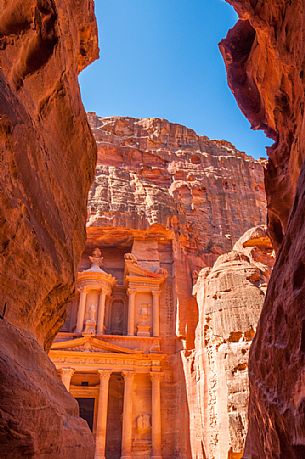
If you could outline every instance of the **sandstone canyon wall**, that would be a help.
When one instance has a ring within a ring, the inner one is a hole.
[[[91,112],[89,119],[98,147],[98,162],[95,182],[89,194],[88,212],[87,245],[83,260],[87,259],[94,247],[101,247],[104,257],[106,271],[120,279],[120,259],[124,260],[124,252],[131,252],[142,266],[152,270],[166,269],[168,275],[165,288],[160,300],[160,319],[161,351],[169,355],[162,388],[166,395],[162,400],[163,458],[241,458],[247,424],[247,363],[249,349],[257,323],[272,262],[270,241],[262,227],[251,231],[238,241],[241,235],[252,226],[265,223],[265,206],[263,176],[264,161],[257,161],[238,151],[226,141],[213,141],[195,134],[191,129],[159,119],[99,118]],[[76,321],[71,316],[67,322]]]
[[[267,235],[265,227],[260,226],[247,231],[234,246],[232,251],[219,257],[212,268],[205,268],[199,273],[198,280],[194,287],[194,292],[197,298],[199,315],[194,355],[194,359],[196,371],[198,408],[194,405],[197,427],[201,429],[203,435],[206,457],[236,459],[242,457],[248,424],[248,369],[249,349],[254,337],[274,259],[271,241]]]
[[[93,0],[2,0],[0,15],[0,145],[1,170],[0,233],[0,273],[1,297],[0,312],[6,316],[0,320],[1,336],[0,365],[0,456],[7,459],[20,457],[77,458],[92,458],[93,440],[85,422],[78,418],[77,405],[59,381],[54,367],[49,361],[43,348],[49,345],[62,323],[66,302],[73,294],[76,268],[84,245],[87,192],[93,179],[96,149],[81,101],[77,77],[79,72],[98,56],[97,37]]]
[[[304,198],[305,180],[304,159],[305,155],[304,130],[304,98],[305,4],[303,0],[288,1],[272,0],[268,2],[230,0],[241,18],[220,45],[226,63],[229,83],[240,107],[256,129],[264,129],[276,142],[269,150],[269,159],[266,176],[266,188],[269,220],[268,224],[275,244],[279,250],[275,267],[270,282],[258,329],[250,354],[250,422],[245,458],[305,458],[304,366],[304,294],[305,284],[304,251]]]

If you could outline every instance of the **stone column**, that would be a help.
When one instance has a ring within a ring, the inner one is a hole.
[[[77,320],[76,331],[77,333],[81,333],[83,330],[85,313],[86,301],[86,297],[87,293],[85,289],[81,289],[80,292],[80,299],[79,303]]]
[[[98,370],[100,377],[99,397],[98,400],[97,417],[96,438],[95,459],[105,459],[106,433],[107,425],[108,403],[108,397],[109,379],[112,372],[111,370]]]
[[[60,371],[62,382],[68,391],[69,391],[71,379],[73,375],[75,370],[71,368],[62,368]]]
[[[159,336],[160,334],[160,292],[158,291],[152,291],[153,297],[153,336]]]
[[[160,383],[161,373],[155,372],[151,372],[152,390],[152,454],[151,459],[162,459],[161,450],[161,415],[160,392]]]
[[[130,371],[124,371],[123,374],[125,382],[124,393],[123,421],[122,436],[121,459],[132,459],[132,406],[132,397],[133,385],[134,373]]]
[[[128,336],[134,336],[135,334],[135,303],[136,291],[134,290],[129,289],[128,291],[129,297],[128,316]]]
[[[106,293],[104,293],[103,290],[100,294],[99,299],[98,311],[97,328],[97,335],[101,335],[104,334],[104,325],[105,309],[106,297]]]

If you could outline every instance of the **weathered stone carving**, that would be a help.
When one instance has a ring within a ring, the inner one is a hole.
[[[150,332],[151,328],[151,316],[150,312],[151,308],[150,304],[141,303],[139,309],[137,327],[137,335],[140,336],[150,336],[151,334]]]
[[[91,263],[91,270],[98,270],[102,267],[103,261],[102,253],[100,249],[99,248],[95,248],[93,251],[91,256],[89,256],[89,259]]]
[[[145,434],[150,431],[151,428],[150,415],[146,413],[145,413],[138,416],[137,415],[136,424],[137,431],[140,435]]]

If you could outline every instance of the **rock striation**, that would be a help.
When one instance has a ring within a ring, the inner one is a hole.
[[[304,158],[304,54],[305,4],[303,0],[286,2],[274,0],[269,2],[229,0],[239,14],[240,19],[221,44],[221,48],[227,67],[229,84],[241,108],[254,127],[263,129],[276,141],[269,151],[269,159],[266,175],[266,189],[270,232],[279,252],[270,282],[256,335],[250,354],[250,420],[245,457],[254,459],[263,457],[268,459],[305,457],[304,373],[304,311],[303,299],[305,285],[304,280],[304,199],[305,181]]]
[[[46,357],[43,347],[48,347],[63,321],[65,304],[74,292],[75,271],[85,242],[85,224],[87,195],[94,173],[96,149],[81,101],[77,77],[79,72],[98,56],[97,35],[93,0],[78,1],[38,0],[9,0],[2,3],[0,15],[0,149],[1,170],[0,233],[1,348],[0,353],[0,456],[7,459],[20,457],[79,458],[92,457],[93,445],[91,435],[85,423],[79,419],[77,405],[60,384],[54,367]]]
[[[229,250],[242,233],[249,228],[249,221],[259,224],[265,222],[265,199],[263,177],[264,160],[256,160],[237,150],[230,142],[211,140],[207,137],[197,135],[192,129],[160,119],[141,119],[116,117],[110,118],[99,118],[94,114],[89,114],[89,119],[98,147],[98,164],[95,182],[89,196],[89,226],[118,226],[145,230],[153,225],[161,225],[179,235],[179,243],[189,252],[196,250],[199,264],[209,264],[216,259],[219,254]]]
[[[226,64],[229,84],[241,109],[251,123],[253,129],[263,129],[276,143],[268,150],[269,158],[266,175],[266,180],[269,226],[275,244],[279,245],[282,241],[295,195],[297,182],[305,155],[304,144],[304,73],[305,69],[304,56],[305,43],[303,37],[305,25],[303,1],[288,2],[275,0],[268,2],[254,0],[227,0],[235,8],[239,16],[239,20],[235,27],[228,32],[227,38],[219,44]]]
[[[197,282],[193,288],[197,299],[199,315],[195,346],[194,361],[197,374],[197,405],[192,403],[195,414],[194,419],[204,441],[205,453],[207,458],[242,458],[248,423],[248,399],[249,395],[248,370],[249,349],[255,333],[272,267],[274,262],[272,245],[264,227],[260,226],[247,231],[234,246],[232,251],[219,257],[212,268],[204,268],[199,274]],[[196,451],[197,457],[199,457],[200,446],[197,440]]]
[[[191,299],[193,273],[205,266],[211,266],[220,254],[229,251],[237,240],[249,227],[265,223],[265,205],[263,175],[264,160],[256,160],[235,149],[229,142],[210,140],[206,137],[197,135],[194,131],[183,126],[160,119],[142,119],[115,117],[111,118],[100,118],[93,114],[89,114],[89,121],[98,144],[98,162],[95,182],[89,194],[88,226],[93,236],[95,229],[101,235],[101,228],[116,227],[122,229],[162,232],[170,235],[174,242],[174,255],[177,265],[177,290],[180,296],[178,318],[179,327],[178,335],[186,339],[189,347],[193,348],[197,315],[195,302]]]
[[[265,160],[256,160],[236,150],[231,144],[196,135],[191,129],[159,119],[100,118],[91,112],[88,116],[98,147],[98,163],[95,181],[89,194],[86,250],[83,259],[87,258],[95,247],[100,247],[105,257],[107,270],[123,282],[121,260],[125,252],[131,252],[145,269],[165,269],[168,274],[165,289],[160,298],[160,324],[161,350],[167,357],[164,382],[161,391],[162,409],[163,458],[240,458],[243,450],[247,423],[248,386],[247,367],[249,348],[254,335],[273,261],[271,243],[264,228],[260,226],[241,236],[250,227],[265,223],[265,205],[263,175]],[[76,321],[73,305],[68,317],[69,327]]]

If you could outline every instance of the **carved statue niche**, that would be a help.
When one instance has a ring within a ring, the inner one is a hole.
[[[136,425],[137,433],[141,435],[148,433],[150,431],[151,427],[150,415],[145,413],[144,414],[140,414],[136,419]]]
[[[151,332],[151,312],[150,314],[151,309],[150,304],[146,303],[141,303],[138,311],[137,332],[137,336],[149,336],[151,335],[150,330]]]
[[[151,429],[151,418],[149,414],[144,413],[137,416],[136,421],[136,437],[133,443],[133,448],[136,457],[141,457],[146,458],[150,457],[151,447],[150,433]]]
[[[111,312],[111,321],[110,319],[111,334],[116,335],[123,335],[124,333],[124,303],[122,300],[118,299],[119,300],[114,299],[112,303]]]
[[[95,304],[91,304],[89,308],[89,320],[93,322],[94,321],[96,321],[96,314],[97,308]]]
[[[86,320],[85,325],[84,335],[95,335],[96,333],[96,316],[97,308],[95,304],[93,302],[89,307],[89,319]]]

